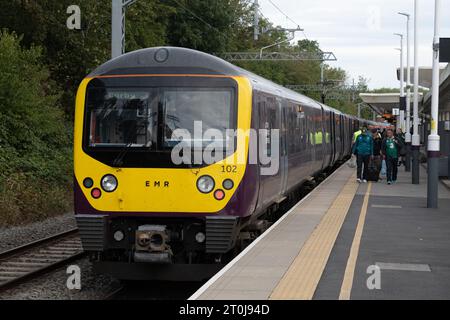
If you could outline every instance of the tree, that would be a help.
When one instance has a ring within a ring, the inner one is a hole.
[[[50,205],[56,214],[67,209],[66,197],[58,197],[58,193],[67,193],[71,182],[71,161],[70,130],[66,127],[63,112],[55,106],[61,92],[54,91],[53,86],[49,85],[49,71],[42,63],[42,49],[38,47],[32,47],[28,49],[22,49],[20,45],[21,39],[16,35],[0,30],[0,206],[2,210],[1,221],[18,213],[23,213],[22,222],[27,220],[27,213],[41,215],[50,212],[44,209]]]

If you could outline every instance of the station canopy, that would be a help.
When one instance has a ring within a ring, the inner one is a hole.
[[[440,72],[440,85],[439,90],[440,94],[439,107],[439,112],[446,112],[446,120],[449,119],[450,121],[450,63]],[[432,96],[431,90],[424,96],[423,107],[422,112],[426,113],[430,113],[431,105],[431,100]]]
[[[379,114],[385,115],[392,114],[392,108],[399,108],[400,104],[400,92],[396,93],[361,93],[360,96],[364,103],[370,106],[373,110]],[[419,87],[425,90],[429,90],[431,88],[432,78],[432,68],[428,67],[419,67]],[[406,86],[407,68],[404,68],[405,94],[406,96]],[[410,68],[411,76],[411,85],[413,84],[414,72],[414,68]],[[396,73],[397,79],[400,80],[400,68],[396,68]],[[421,104],[423,100],[423,94],[419,92],[419,104]],[[413,88],[411,88],[411,106],[413,101]],[[441,67],[440,73],[443,74],[445,71],[445,67]]]
[[[392,108],[399,108],[400,102],[400,93],[360,93],[360,96],[364,103],[368,105],[379,114],[385,115],[386,114],[392,114]],[[419,92],[419,101],[421,101],[423,95]],[[412,99],[411,102],[412,104]]]
[[[419,86],[425,88],[431,88],[432,86],[432,68],[430,67],[419,67]],[[411,83],[413,86],[414,80],[414,69],[412,66],[410,70],[411,74]],[[397,79],[400,80],[400,68],[396,68]],[[407,74],[407,68],[404,68],[404,80],[406,84]],[[445,67],[441,65],[440,69],[440,73],[441,75],[445,72]]]

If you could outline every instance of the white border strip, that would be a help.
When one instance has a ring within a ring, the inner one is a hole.
[[[302,199],[296,204],[286,213],[279,219],[268,229],[248,246],[237,256],[220,270],[220,271],[211,278],[190,297],[186,300],[196,300],[213,284],[224,274],[230,269],[244,256],[254,247],[279,224],[286,218],[304,201],[312,194],[319,189],[324,186],[324,182],[330,179],[342,169],[342,166],[346,165],[346,162],[332,174],[319,184],[319,186],[312,191],[306,196]]]

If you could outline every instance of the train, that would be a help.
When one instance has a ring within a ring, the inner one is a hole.
[[[76,98],[74,129],[74,211],[84,251],[88,252],[95,270],[125,280],[199,280],[209,278],[247,243],[266,230],[283,204],[296,198],[301,187],[318,179],[351,156],[352,134],[362,126],[380,126],[380,124],[351,116],[263,78],[212,55],[191,49],[174,47],[154,47],[126,53],[99,66],[80,83]],[[209,162],[198,156],[211,149],[211,129],[218,137]],[[174,151],[177,147],[179,157],[174,160]],[[264,161],[264,151],[270,162]]]

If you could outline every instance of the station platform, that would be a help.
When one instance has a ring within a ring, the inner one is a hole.
[[[439,185],[439,209],[426,209],[426,173],[422,167],[420,185],[411,185],[411,173],[404,172],[404,167],[400,168],[398,182],[388,186],[384,180],[377,183],[357,184],[355,170],[343,165],[288,212],[196,292],[189,300],[293,300],[328,299],[332,300],[367,299],[450,299],[450,191],[443,184]]]

